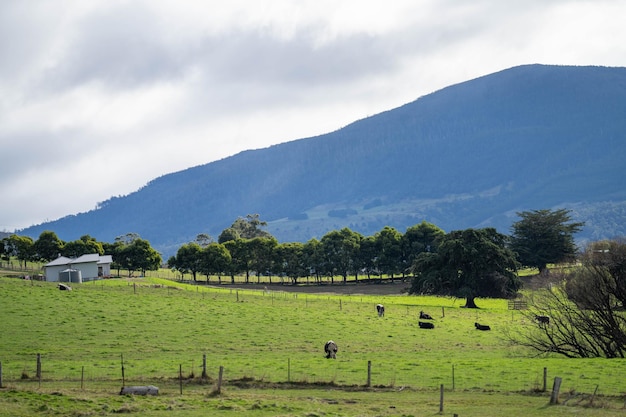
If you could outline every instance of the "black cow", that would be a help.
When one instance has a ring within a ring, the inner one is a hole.
[[[326,358],[331,358],[336,359],[336,353],[338,349],[337,345],[334,341],[330,340],[331,341],[326,342],[324,346],[324,350],[326,354]]]
[[[482,325],[476,322],[475,324],[475,328],[482,331],[486,331],[491,330],[489,325]]]
[[[377,304],[376,307],[379,318],[380,317],[384,316],[385,310],[385,309],[384,305],[380,304]]]
[[[429,320],[433,320],[432,316],[422,311],[420,311],[420,315],[419,318],[422,319]]]
[[[425,329],[434,329],[434,324],[429,322],[423,322],[419,321],[418,323],[420,328]]]
[[[548,316],[542,315],[537,315],[536,314],[535,319],[540,325],[547,325],[550,323],[550,319]]]

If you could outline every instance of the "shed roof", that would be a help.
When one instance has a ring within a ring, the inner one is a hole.
[[[110,263],[112,263],[112,256],[110,255],[86,254],[74,259],[65,257],[62,256],[50,262],[43,267],[71,265],[83,263],[96,263],[99,265]]]
[[[69,258],[62,256],[61,256],[56,259],[52,261],[45,265],[45,267],[57,266],[61,265],[65,265],[69,264],[72,260]]]

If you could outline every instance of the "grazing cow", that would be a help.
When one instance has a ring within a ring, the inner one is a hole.
[[[535,319],[540,325],[547,325],[550,323],[550,319],[548,316],[542,315],[537,315],[536,314]]]
[[[422,319],[429,320],[433,320],[432,316],[428,315],[430,314],[425,313],[422,311],[420,311],[420,315],[419,318]]]
[[[336,359],[336,353],[338,349],[337,345],[334,341],[330,340],[331,341],[326,342],[324,346],[324,350],[326,354],[326,358],[331,358]]]
[[[429,322],[423,322],[419,321],[418,323],[420,328],[425,329],[434,329],[434,324]]]
[[[385,309],[384,305],[380,304],[377,304],[376,307],[379,318],[380,317],[384,316],[385,310]]]
[[[491,330],[489,325],[482,325],[476,322],[475,324],[475,328],[482,331],[486,331]]]
[[[71,286],[70,286],[66,284],[58,284],[58,288],[63,291],[70,291],[72,290]]]

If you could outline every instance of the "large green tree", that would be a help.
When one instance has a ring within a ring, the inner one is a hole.
[[[207,276],[207,282],[209,275],[216,274],[221,283],[221,274],[227,271],[232,258],[229,252],[223,244],[213,242],[202,248],[199,254],[200,258],[200,271]]]
[[[442,238],[437,252],[423,252],[417,257],[413,266],[414,278],[409,292],[413,294],[427,293],[453,296],[466,299],[465,308],[476,308],[475,297],[503,297],[512,296],[520,287],[520,281],[516,274],[518,264],[514,254],[507,246],[507,236],[500,234],[493,227],[483,229],[469,229],[450,232]]]
[[[130,276],[135,271],[141,271],[142,275],[145,275],[145,271],[150,270],[157,270],[162,262],[161,256],[156,250],[151,247],[149,242],[144,239],[138,238],[133,240],[130,244],[124,246],[119,253],[119,262],[122,268],[128,269]]]
[[[16,234],[11,234],[5,242],[5,250],[8,255],[17,258],[20,264],[25,270],[26,266],[26,262],[34,259],[34,243],[33,239],[27,236],[20,236]]]
[[[34,248],[35,256],[38,260],[45,261],[51,261],[59,257],[63,251],[64,243],[61,239],[60,240],[54,231],[43,231],[34,243]]]
[[[169,267],[180,272],[183,276],[187,273],[191,274],[194,281],[197,281],[197,274],[201,269],[201,254],[202,248],[196,241],[182,245],[177,251],[176,256],[169,259],[168,262]]]
[[[358,265],[358,256],[362,235],[347,228],[344,228],[338,231],[331,231],[324,235],[321,240],[321,247],[324,259],[325,271],[331,278],[337,275],[341,275],[345,284],[349,273],[356,273]]]
[[[545,209],[530,211],[518,212],[517,214],[521,219],[512,225],[511,243],[510,248],[517,253],[518,259],[523,266],[538,268],[540,273],[547,271],[547,265],[553,263],[559,263],[575,259],[577,250],[573,236],[584,226],[584,222],[571,222],[570,210],[565,209],[549,210]]]
[[[402,236],[402,261],[405,269],[410,268],[413,264],[418,255],[424,252],[436,252],[440,241],[445,234],[445,232],[434,224],[424,221],[420,223],[409,227]]]
[[[401,261],[402,257],[402,249],[401,244],[402,234],[394,228],[387,226],[385,226],[382,230],[375,234],[374,237],[376,243],[377,255],[377,265],[378,269],[381,273],[392,277],[395,275],[403,272]]]

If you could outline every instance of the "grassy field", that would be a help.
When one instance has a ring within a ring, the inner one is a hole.
[[[107,280],[73,285],[73,291],[59,291],[53,283],[0,278],[0,358],[3,374],[3,388],[0,395],[0,415],[112,415],[122,412],[145,416],[160,416],[177,409],[177,415],[281,415],[285,416],[360,415],[429,415],[438,414],[441,384],[445,391],[445,414],[526,416],[591,415],[623,415],[626,363],[616,360],[533,357],[533,353],[507,344],[502,335],[505,329],[515,330],[527,325],[520,312],[508,310],[506,300],[478,299],[479,311],[460,308],[464,300],[437,297],[313,294],[226,289],[184,285],[157,278]],[[162,390],[157,398],[116,396],[122,384],[122,359],[125,385],[157,385]],[[543,387],[543,368],[547,368],[549,389],[555,376],[563,378],[560,400],[567,406],[547,407],[548,394],[535,392]],[[339,344],[338,360],[324,359],[323,343],[331,338]],[[433,330],[419,329],[417,316],[422,309],[435,317]],[[224,386],[220,396],[214,393],[220,365],[224,370]],[[386,304],[386,317],[377,317],[374,306],[378,303]],[[491,325],[492,332],[475,331],[475,321]],[[202,359],[206,356],[208,381],[201,381]],[[368,361],[371,365],[371,387],[366,388]],[[37,353],[41,358],[41,378],[37,378]],[[589,407],[594,392],[593,407]]]

